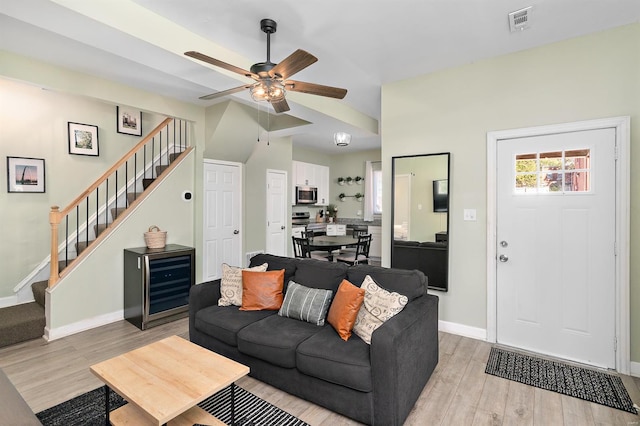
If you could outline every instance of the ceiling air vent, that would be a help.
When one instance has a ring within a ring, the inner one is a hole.
[[[530,6],[525,8],[509,13],[509,17],[510,31],[513,32],[520,31],[530,27],[530,18],[532,6]]]

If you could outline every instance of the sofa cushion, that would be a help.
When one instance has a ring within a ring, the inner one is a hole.
[[[327,320],[333,327],[342,339],[346,341],[350,338],[355,321],[364,299],[365,291],[360,288],[355,286],[347,280],[343,280],[337,291],[328,313]]]
[[[297,350],[297,367],[300,372],[326,381],[347,387],[363,392],[369,392],[373,390],[370,357],[370,347],[358,337],[354,336],[346,342],[339,337],[335,330],[330,327],[324,327],[321,331],[300,344]]]
[[[268,362],[275,365],[286,368],[296,368],[296,350],[299,344],[323,329],[308,322],[298,321],[276,315],[273,315],[245,327],[238,334],[238,348],[240,352]]]
[[[324,325],[327,312],[331,303],[333,292],[329,290],[309,288],[296,283],[290,280],[282,306],[278,314],[281,316],[304,321],[320,326]]]
[[[286,286],[293,276],[297,268],[298,259],[261,253],[251,258],[249,267],[251,267],[267,263],[268,265],[268,270],[277,270],[284,269],[285,271],[284,278],[285,292],[286,290]]]
[[[352,331],[361,338],[365,343],[370,344],[372,333],[385,322],[403,310],[408,301],[407,297],[396,292],[390,292],[381,288],[368,274],[361,287],[365,292],[363,305],[359,311]]]
[[[242,273],[243,290],[241,310],[279,310],[283,302],[284,270],[262,272],[248,271],[244,270]]]
[[[223,307],[214,305],[199,310],[195,315],[195,328],[200,331],[221,341],[231,346],[237,347],[237,333],[245,327],[268,316],[274,315],[276,311],[240,311],[238,307],[234,306]]]
[[[377,266],[367,265],[357,265],[349,268],[347,279],[355,285],[360,286],[363,282],[366,276],[369,275],[381,286],[389,291],[398,293],[407,296],[408,300],[411,301],[426,294],[427,283],[426,278],[422,272],[415,270],[407,270],[392,268],[385,268]]]
[[[218,306],[229,306],[233,305],[237,306],[241,306],[242,302],[242,268],[230,266],[223,262],[222,267],[222,276],[220,288],[221,296],[218,302]],[[251,268],[249,270],[260,271],[266,271],[269,264],[265,263]]]
[[[348,267],[345,263],[329,262],[312,259],[299,259],[296,271],[292,281],[311,288],[318,288],[330,290],[335,292],[340,284],[347,276]]]

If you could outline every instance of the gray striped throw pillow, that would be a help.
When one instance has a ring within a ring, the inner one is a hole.
[[[288,285],[283,303],[278,313],[281,316],[304,321],[320,326],[324,325],[325,320],[333,295],[331,290],[317,289],[309,288],[291,281]]]

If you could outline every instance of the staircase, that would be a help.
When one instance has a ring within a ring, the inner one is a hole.
[[[45,291],[48,285],[48,281],[41,281],[35,283],[31,286],[35,301],[23,304],[7,307],[0,309],[0,347],[4,347],[25,341],[40,338],[43,336],[46,324],[45,313]]]
[[[31,287],[35,301],[8,307],[0,308],[0,347],[12,345],[17,343],[42,337],[46,326],[45,307],[45,294],[47,289],[52,287],[65,275],[63,271],[73,267],[75,261],[90,254],[87,250],[97,241],[105,238],[111,231],[113,223],[117,220],[124,220],[130,212],[132,207],[145,198],[155,181],[163,178],[163,173],[193,149],[182,144],[182,135],[180,134],[180,145],[177,149],[177,128],[174,120],[173,135],[174,142],[170,150],[169,139],[170,134],[169,123],[173,119],[167,119],[138,144],[141,148],[136,147],[128,153],[72,203],[61,212],[57,206],[53,207],[49,217],[52,227],[51,275],[49,280],[34,282]],[[90,216],[89,209],[89,198],[94,192],[97,205],[99,188],[104,192],[109,192],[109,179],[113,180],[115,170],[115,193],[111,198],[104,196],[105,201],[102,207],[95,205],[95,212]],[[118,169],[126,175],[133,162],[133,184],[127,177],[122,185],[118,185]],[[157,155],[152,144],[148,162],[146,144],[154,142],[156,134],[161,139]],[[61,251],[58,245],[58,226],[64,224],[64,239]],[[86,203],[86,216],[83,223],[79,223],[79,205]],[[144,156],[142,171],[136,171],[136,163],[139,154]],[[68,216],[75,213],[76,227],[70,231]],[[166,147],[162,154],[162,136],[165,132]],[[149,167],[156,172],[150,172],[151,177],[146,177]],[[179,121],[181,134],[183,123]],[[88,232],[91,227],[93,231],[92,235]],[[99,224],[101,216],[105,220]],[[110,221],[107,214],[107,210],[110,214]],[[124,199],[119,203],[119,197]]]

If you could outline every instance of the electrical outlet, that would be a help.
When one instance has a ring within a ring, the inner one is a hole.
[[[463,213],[463,217],[464,221],[476,221],[476,209],[464,209]]]

